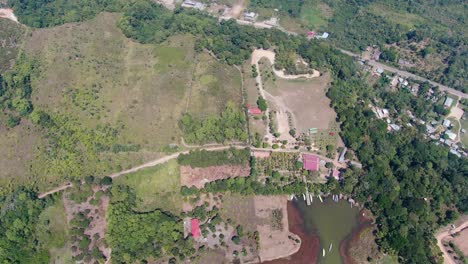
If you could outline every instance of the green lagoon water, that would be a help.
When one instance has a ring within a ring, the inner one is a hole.
[[[311,206],[307,206],[304,200],[300,200],[294,203],[301,213],[304,220],[304,227],[307,232],[311,232],[315,231],[319,234],[321,246],[320,253],[320,257],[318,263],[325,264],[338,264],[343,263],[339,249],[341,241],[348,237],[352,233],[353,229],[357,227],[359,222],[359,209],[356,207],[351,208],[350,204],[346,201],[342,200],[335,202],[330,198],[324,199],[323,203],[320,202],[318,198],[315,197]],[[326,253],[325,257],[322,257],[322,248],[325,248]],[[331,243],[333,244],[331,252],[329,249]]]

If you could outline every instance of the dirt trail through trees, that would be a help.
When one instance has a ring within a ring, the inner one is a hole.
[[[468,227],[468,220],[467,220],[460,225],[457,228],[448,230],[440,233],[436,235],[437,243],[437,244],[442,252],[443,252],[444,258],[444,264],[456,264],[456,263],[450,256],[446,249],[443,245],[442,240],[451,234],[457,233],[463,229]]]

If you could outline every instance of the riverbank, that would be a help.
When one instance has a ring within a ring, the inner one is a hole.
[[[273,264],[312,264],[317,263],[320,247],[320,241],[319,237],[317,233],[311,233],[304,229],[304,220],[300,211],[291,201],[288,201],[287,207],[289,227],[289,231],[297,235],[301,238],[301,245],[299,251],[292,255],[288,257],[280,259],[264,262],[262,263]]]
[[[353,256],[351,253],[351,248],[359,243],[365,243],[361,241],[363,232],[371,232],[372,225],[373,219],[369,217],[367,217],[368,213],[364,209],[360,211],[358,226],[352,231],[349,237],[344,240],[340,243],[340,253],[342,257],[344,264],[359,264],[357,260]],[[374,239],[372,234],[372,240]],[[366,251],[370,250],[366,248]],[[366,252],[370,255],[370,252]]]

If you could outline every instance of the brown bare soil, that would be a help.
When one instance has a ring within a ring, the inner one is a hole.
[[[463,252],[465,256],[468,256],[468,228],[466,228],[459,232],[459,234],[453,240],[454,244]]]
[[[336,119],[336,114],[330,106],[330,100],[326,95],[330,80],[330,76],[327,72],[326,74],[308,81],[290,81],[279,79],[277,79],[277,84],[275,88],[269,92],[280,101],[284,102],[292,112],[297,126],[298,132],[305,132],[310,128],[327,129],[330,122]]]
[[[107,195],[103,195],[100,200],[99,204],[96,206],[91,204],[90,202],[94,197],[97,192],[104,189],[100,187],[94,186],[93,189],[94,194],[88,198],[85,202],[78,204],[71,200],[66,193],[63,196],[64,205],[67,217],[67,222],[70,223],[70,222],[76,214],[89,210],[87,217],[93,219],[89,225],[85,230],[84,233],[89,236],[91,242],[89,246],[90,249],[97,246],[101,252],[102,252],[106,259],[109,259],[111,254],[111,249],[107,247],[104,241],[105,235],[107,228],[106,214],[109,204],[110,199]],[[78,255],[80,251],[76,251],[73,255]],[[94,237],[97,233],[98,239]]]
[[[234,166],[222,165],[224,166],[212,166],[204,168],[193,168],[190,166],[180,166],[181,180],[181,185],[188,186],[194,186],[198,188],[202,188],[206,183],[221,179],[225,179],[235,177],[246,177],[250,175],[250,168],[247,166],[242,166],[238,165]]]
[[[292,255],[285,258],[269,261],[263,263],[272,264],[312,264],[317,263],[317,258],[319,253],[320,247],[320,243],[319,238],[317,234],[310,234],[304,229],[304,225],[302,217],[298,209],[290,201],[287,205],[289,228],[291,232],[298,235],[301,239],[301,243],[299,251]]]
[[[254,201],[256,216],[262,219],[268,219],[269,223],[265,224],[257,225],[257,229],[259,233],[260,241],[260,250],[259,255],[262,262],[290,256],[298,251],[300,247],[300,242],[296,242],[295,240],[301,240],[298,236],[289,231],[289,227],[287,213],[287,196],[255,196]],[[280,220],[272,219],[272,213],[278,209],[281,210],[283,216]],[[278,228],[276,222],[281,220],[282,228]]]

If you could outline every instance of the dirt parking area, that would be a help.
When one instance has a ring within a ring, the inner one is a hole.
[[[211,182],[217,180],[230,178],[235,177],[246,177],[250,175],[250,167],[241,165],[233,166],[224,165],[222,166],[212,166],[204,168],[193,168],[190,166],[180,166],[181,180],[181,185],[187,186],[189,187],[194,186],[198,188],[203,188],[206,183]]]
[[[462,251],[466,258],[467,256],[468,258],[468,228],[466,228],[459,232],[458,234],[453,240],[454,244]]]
[[[260,250],[259,254],[261,262],[290,256],[298,251],[300,247],[300,243],[296,242],[295,240],[301,241],[299,237],[289,231],[289,227],[287,209],[287,198],[286,194],[281,196],[255,196],[254,203],[256,216],[267,221],[265,224],[256,225],[260,238]]]
[[[330,122],[335,120],[336,114],[330,106],[330,100],[326,95],[327,90],[330,82],[330,74],[327,73],[319,77],[307,81],[299,80],[295,81],[278,79],[276,87],[272,89],[268,92],[278,100],[276,101],[282,101],[292,112],[299,133],[305,132],[310,128],[327,129]]]

